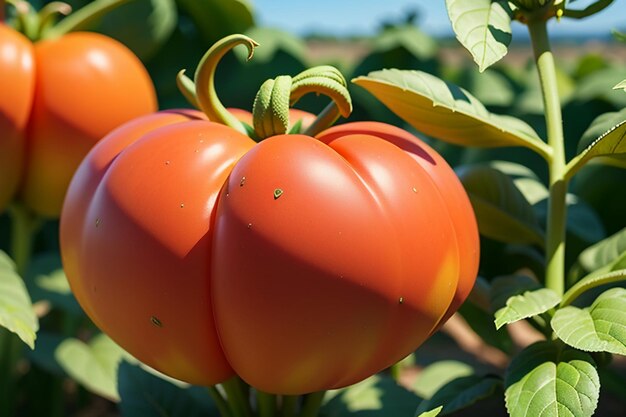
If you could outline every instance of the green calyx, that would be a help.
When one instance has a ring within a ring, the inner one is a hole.
[[[114,9],[133,0],[95,0],[82,8],[72,13],[72,9],[69,4],[62,2],[52,2],[47,4],[39,11],[34,10],[29,2],[22,0],[5,0],[15,8],[15,18],[12,24],[18,30],[33,41],[56,38],[70,32],[88,29],[93,23]]]
[[[290,124],[290,108],[304,96],[309,93],[322,94],[328,96],[333,101],[320,114],[312,124],[305,129],[304,134],[313,135],[330,126],[341,116],[348,117],[353,109],[345,78],[337,69],[331,66],[319,66],[304,71],[294,77],[282,75],[264,82],[256,95],[253,106],[253,128],[240,121],[226,109],[219,99],[215,87],[215,71],[222,57],[235,46],[242,45],[248,47],[248,59],[252,58],[255,48],[259,45],[252,39],[242,34],[236,34],[225,37],[213,45],[202,58],[192,79],[185,75],[185,70],[181,70],[177,76],[177,86],[190,104],[204,112],[210,120],[229,126],[257,140],[285,133],[300,133],[301,123]]]
[[[348,117],[353,109],[345,78],[337,69],[331,66],[319,66],[304,71],[294,77],[280,76],[273,80],[269,80],[264,83],[256,95],[253,110],[254,130],[259,139],[286,133],[292,128],[289,122],[289,108],[299,101],[307,93],[323,94],[331,98],[332,102],[303,133],[313,135],[330,126],[341,116]]]

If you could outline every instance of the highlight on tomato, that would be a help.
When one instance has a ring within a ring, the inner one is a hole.
[[[280,76],[261,85],[254,104],[252,125],[242,122],[219,103],[213,83],[215,69],[221,57],[236,45],[244,44],[252,55],[256,42],[242,35],[232,35],[215,44],[202,59],[192,82],[181,74],[178,80],[203,112],[184,110],[164,111],[136,118],[110,133],[89,152],[72,179],[63,208],[60,233],[63,263],[74,294],[93,322],[136,358],[166,374],[194,384],[213,385],[237,375],[253,387],[269,393],[300,394],[350,385],[390,366],[415,350],[459,307],[474,283],[479,256],[477,227],[469,201],[453,171],[435,151],[412,134],[394,126],[375,122],[347,123],[329,128],[339,117],[350,115],[351,103],[344,78],[334,67],[316,67],[293,77]],[[310,124],[292,122],[289,107],[310,91],[327,95],[334,101]]]
[[[52,3],[37,13],[29,8],[18,7],[17,23],[19,31],[0,22],[0,101],[0,212],[13,200],[17,200],[34,214],[48,218],[59,217],[66,190],[74,172],[82,159],[96,142],[116,127],[134,118],[157,111],[156,91],[149,76],[141,61],[126,47],[114,39],[97,33],[71,32],[82,21],[67,17],[56,26],[51,24],[58,12],[66,12],[67,5]],[[28,6],[23,1],[19,6]]]

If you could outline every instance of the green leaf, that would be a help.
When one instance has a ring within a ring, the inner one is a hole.
[[[422,401],[417,408],[416,414],[432,409],[438,406],[443,406],[442,414],[449,414],[467,407],[478,401],[489,397],[495,393],[502,385],[502,379],[490,376],[483,377],[483,376],[472,375],[454,379],[445,385],[434,394],[432,398]]]
[[[504,308],[510,298],[530,291],[534,291],[542,288],[541,284],[534,279],[526,275],[509,275],[494,278],[491,284],[489,296],[490,300],[491,310],[494,312]]]
[[[442,360],[429,365],[420,372],[412,386],[413,391],[423,398],[428,399],[432,398],[434,394],[446,384],[457,378],[468,376],[474,374],[474,369],[466,363],[454,360]]]
[[[130,363],[126,361],[122,361],[119,366],[118,377],[118,386],[120,398],[119,408],[123,416],[134,417],[158,417],[162,416],[181,417],[190,417],[213,416],[219,415],[217,410],[207,393],[206,387],[181,387],[173,384],[148,372],[141,367]]]
[[[16,271],[14,263],[6,253],[0,251],[0,326],[1,326],[16,334],[25,343],[33,350],[37,333],[39,327],[38,321],[33,309],[31,300],[23,281]]]
[[[523,165],[517,163],[506,161],[491,161],[488,165],[504,173],[510,177],[518,190],[522,193],[528,202],[533,205],[547,198],[549,194],[547,187],[542,183],[534,172],[529,168]]]
[[[583,309],[571,306],[565,307],[558,310],[551,321],[552,327],[558,337],[569,345],[578,349],[591,352],[608,352],[622,355],[626,355],[626,288],[612,288],[601,294],[590,307]]]
[[[364,88],[372,94],[392,111],[416,129],[428,135],[441,140],[459,145],[484,147],[523,146],[530,148],[547,158],[552,152],[527,123],[513,117],[490,113],[475,97],[465,90],[424,72],[412,70],[387,69],[371,72],[366,76],[360,76],[351,81]]]
[[[473,67],[468,67],[464,69],[462,77],[463,82],[459,82],[478,99],[482,103],[487,106],[493,106],[506,107],[511,105],[514,100],[516,95],[511,84],[507,78],[499,72],[491,70],[487,70],[481,73]]]
[[[323,405],[320,414],[326,417],[378,417],[401,416],[411,416],[420,400],[416,395],[400,386],[391,378],[381,375],[376,375],[345,389],[329,392],[330,400]]]
[[[278,52],[285,52],[303,63],[306,59],[306,45],[301,39],[289,33],[279,29],[260,27],[254,27],[244,33],[260,44],[255,50],[252,63],[256,65],[270,64]],[[248,61],[248,51],[244,48],[235,48],[233,51],[240,61],[244,62]]]
[[[579,150],[579,154],[568,163],[566,169],[566,178],[570,178],[588,162],[591,158],[602,156],[606,156],[615,159],[621,164],[626,167],[626,109],[619,112],[607,113],[596,118],[582,136],[578,146]]]
[[[211,45],[221,38],[234,33],[243,33],[254,25],[254,17],[252,11],[252,6],[248,0],[177,0],[177,4],[189,15],[200,32],[206,45]]]
[[[65,372],[56,359],[55,354],[57,347],[66,339],[62,335],[49,332],[43,330],[38,332],[37,339],[37,349],[27,352],[27,357],[35,364],[53,375],[62,376],[66,376]]]
[[[58,307],[64,311],[74,315],[83,315],[83,311],[73,295],[62,266],[60,256],[58,252],[52,252],[39,255],[32,260],[29,265],[26,274],[26,284],[33,301],[40,301],[45,300],[50,302],[54,307]]]
[[[624,75],[626,72],[626,67],[614,65],[601,70],[596,71],[577,81],[576,89],[571,98],[582,103],[585,103],[595,99],[603,100],[615,106],[615,108],[620,109],[626,106],[626,96],[623,92],[614,90],[613,87],[624,79]]]
[[[544,288],[537,290],[524,292],[523,294],[514,296],[507,300],[506,305],[495,313],[495,323],[497,330],[505,325],[546,312],[560,303],[561,297],[551,289]]]
[[[515,185],[509,176],[489,166],[475,165],[462,167],[457,173],[467,192],[475,212],[479,228],[481,234],[495,240],[510,243],[537,244],[541,247],[544,243],[543,233],[539,226],[537,218],[532,207]]]
[[[513,352],[514,348],[514,344],[509,333],[504,330],[497,330],[493,324],[493,314],[485,311],[471,303],[465,303],[460,307],[459,312],[470,326],[474,332],[478,334],[485,343],[497,348],[503,352],[509,354]]]
[[[55,358],[66,373],[90,391],[113,401],[118,401],[119,397],[117,389],[117,371],[118,365],[122,359],[130,355],[104,334],[100,333],[92,338],[87,344],[78,339],[70,338],[61,342],[55,352]]]
[[[585,277],[572,286],[564,295],[561,304],[563,307],[572,304],[580,295],[589,290],[595,288],[605,285],[620,282],[626,280],[626,269],[621,269],[613,270],[609,267],[605,267],[590,274]],[[624,256],[617,261],[622,261],[620,266],[626,267],[626,256]]]
[[[613,87],[615,89],[624,89],[622,90],[626,91],[626,80],[624,80],[622,81]]]
[[[471,53],[481,72],[505,56],[512,38],[511,31],[512,10],[507,1],[493,0],[446,0],[447,11],[454,31],[459,42]]]
[[[579,255],[578,262],[583,269],[588,272],[592,272],[608,266],[615,262],[626,250],[626,228],[625,228],[586,249]]]
[[[538,342],[528,347],[513,359],[507,370],[505,400],[510,417],[533,417],[540,416],[569,417],[589,417],[593,415],[598,403],[600,385],[598,374],[589,355],[571,351],[560,352],[556,346],[549,342]]]
[[[437,49],[437,45],[436,41],[413,25],[404,25],[390,28],[377,35],[373,40],[371,48],[374,53],[392,50],[399,48],[404,48],[414,56],[422,60],[427,60],[432,58],[436,55]]]
[[[424,412],[418,415],[417,417],[435,417],[439,415],[443,408],[443,406],[440,406],[432,410]]]
[[[523,90],[517,95],[517,99],[514,108],[516,112],[526,114],[539,115],[543,115],[545,111],[544,108],[543,95],[541,85],[535,65],[530,65],[524,70],[523,85]],[[567,72],[558,65],[555,70],[556,83],[560,102],[563,107],[570,101],[574,94],[576,86],[575,82]]]

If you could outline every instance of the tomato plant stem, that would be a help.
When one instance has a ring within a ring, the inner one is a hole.
[[[221,417],[232,417],[232,415],[225,399],[219,390],[214,386],[208,386],[207,389],[209,394],[213,400],[219,412]]]
[[[565,228],[566,224],[566,204],[567,182],[564,178],[565,168],[564,136],[562,122],[561,105],[558,93],[554,57],[551,51],[547,29],[547,22],[543,19],[533,19],[528,22],[528,26],[540,81],[545,111],[548,140],[548,145],[553,149],[553,154],[549,164],[549,193],[546,244],[547,263],[545,286],[560,295],[564,293]]]
[[[299,396],[293,395],[283,395],[281,403],[281,410],[280,417],[295,417],[297,409],[298,404]]]
[[[276,401],[277,400],[276,395],[263,392],[257,390],[256,392],[257,406],[259,417],[275,417],[276,411],[277,406]]]
[[[57,24],[40,34],[40,38],[53,38],[58,37],[70,32],[80,30],[85,30],[95,21],[101,18],[115,9],[132,0],[96,0],[88,4],[66,17]]]
[[[318,414],[324,398],[326,391],[318,391],[305,396],[304,403],[301,411],[298,417],[316,417]]]
[[[252,417],[252,413],[248,397],[245,394],[243,388],[243,382],[239,377],[235,376],[221,384],[227,396],[227,402],[231,412],[232,417]]]

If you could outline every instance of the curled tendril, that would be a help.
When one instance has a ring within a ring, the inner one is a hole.
[[[181,93],[190,104],[194,107],[198,109],[200,108],[198,102],[195,91],[196,88],[194,82],[190,78],[185,75],[186,70],[183,69],[179,71],[176,77],[176,83],[178,88]]]
[[[247,128],[226,109],[218,98],[215,87],[215,73],[217,65],[223,56],[237,45],[245,45],[248,49],[248,60],[252,58],[254,50],[258,43],[245,35],[236,34],[225,37],[213,45],[205,54],[202,58],[195,73],[195,94],[200,109],[207,115],[210,120],[227,125],[245,134],[248,134]]]

